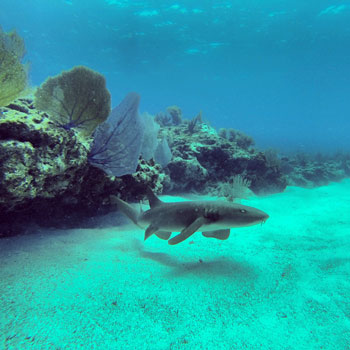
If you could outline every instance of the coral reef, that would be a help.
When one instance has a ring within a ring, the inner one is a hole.
[[[70,70],[63,72],[57,76],[48,78],[37,90],[35,94],[35,106],[40,110],[47,112],[52,120],[65,129],[76,128],[83,136],[90,136],[98,125],[107,119],[110,112],[110,94],[106,87],[105,79],[101,74],[83,66],[77,66]]]
[[[209,188],[217,186],[218,183],[228,181],[235,175],[241,175],[251,182],[250,189],[256,193],[270,193],[283,191],[286,186],[286,180],[278,167],[270,166],[267,162],[263,152],[259,152],[255,150],[243,148],[239,143],[233,140],[231,141],[218,135],[217,131],[204,123],[198,124],[195,131],[189,136],[187,124],[184,123],[178,126],[169,126],[162,129],[163,135],[168,138],[173,156],[172,160],[166,168],[171,179],[171,186],[167,190],[176,192],[189,191],[196,191],[202,193],[211,192]]]
[[[228,129],[222,128],[220,129],[219,130],[219,135],[224,138],[232,142],[236,142],[238,146],[244,149],[248,149],[254,145],[255,143],[252,137],[251,137],[247,135],[241,131],[231,128]]]
[[[159,141],[153,157],[155,161],[163,167],[166,167],[172,159],[172,155],[171,150],[167,141],[165,137],[163,139]]]
[[[200,111],[198,115],[193,118],[192,120],[188,121],[188,126],[187,130],[189,134],[193,134],[196,130],[200,129],[200,124],[204,123],[203,122],[202,117],[202,111]]]
[[[143,124],[144,132],[143,143],[142,141],[141,151],[142,159],[149,160],[154,157],[159,142],[158,139],[158,135],[160,127],[159,123],[156,122],[155,117],[150,114],[146,112],[147,113],[142,113],[141,118]]]
[[[230,200],[249,197],[251,191],[257,194],[279,192],[283,191],[287,184],[310,187],[324,184],[332,180],[339,180],[350,175],[350,155],[342,154],[331,157],[298,154],[292,157],[280,156],[275,150],[258,151],[253,148],[251,142],[240,142],[241,138],[250,140],[248,136],[242,138],[236,136],[244,134],[234,131],[235,137],[226,137],[228,133],[218,132],[201,120],[200,116],[195,118],[194,127],[189,129],[189,121],[183,120],[181,124],[160,127],[152,128],[151,137],[161,139],[161,157],[156,150],[152,158],[145,160],[129,147],[125,146],[119,155],[128,163],[130,159],[128,152],[137,157],[134,169],[118,177],[106,172],[104,167],[97,167],[88,161],[92,146],[105,145],[106,138],[95,135],[95,139],[87,137],[74,128],[63,128],[56,123],[52,117],[36,109],[31,99],[20,99],[0,109],[0,220],[2,229],[0,236],[15,234],[28,228],[30,222],[47,227],[85,227],[99,225],[96,216],[107,214],[117,209],[110,201],[110,195],[114,194],[128,201],[143,200],[148,187],[157,193],[186,192],[208,193],[223,196]],[[131,93],[116,110],[118,117],[114,125],[120,126],[118,133],[125,134],[126,139],[132,141],[136,136],[142,144],[138,131],[126,120],[131,116],[136,116],[139,96]],[[118,142],[111,144],[117,147],[113,152],[118,152]],[[154,158],[161,164],[157,164]]]
[[[7,33],[3,32],[0,26],[0,107],[5,106],[17,98],[25,89],[27,85],[27,66],[21,63],[23,57],[25,53],[25,48],[23,39],[14,31]]]
[[[15,234],[28,227],[31,222],[44,226],[64,227],[79,226],[90,217],[106,213],[116,208],[109,204],[109,194],[115,194],[128,201],[142,199],[148,186],[158,193],[162,191],[163,182],[167,181],[166,175],[161,172],[161,166],[156,164],[151,160],[147,162],[140,159],[135,173],[121,177],[109,176],[103,171],[88,163],[88,154],[92,143],[73,129],[67,130],[58,126],[44,113],[36,110],[31,100],[22,99],[1,110],[0,130],[0,220],[2,227],[0,235],[6,235]]]
[[[132,173],[136,170],[143,140],[145,128],[139,115],[138,110],[140,100],[140,96],[135,93],[129,93],[118,106],[113,109],[107,121],[99,126],[94,134],[94,138],[92,148],[88,156],[89,162],[95,166],[100,168],[110,175],[119,176]]]
[[[181,124],[182,120],[182,111],[179,106],[174,105],[172,106],[167,107],[167,111],[169,114],[171,118],[172,123],[173,125],[177,125]]]
[[[238,202],[242,199],[248,199],[252,195],[252,191],[248,188],[251,186],[251,182],[242,176],[243,175],[238,174],[233,176],[226,182],[219,182],[216,187],[214,187],[212,191],[213,195],[226,198],[229,201],[234,202]]]
[[[339,181],[347,177],[350,177],[350,153],[340,153],[333,155],[323,155],[319,154],[313,155],[299,152],[294,155],[288,156],[280,156],[279,161],[281,169],[286,176],[287,177],[288,185],[310,188],[319,186],[326,185],[330,182],[334,182]]]
[[[155,115],[155,120],[159,125],[163,127],[172,125],[172,120],[170,116],[170,115],[161,111]]]
[[[54,127],[52,122],[42,113],[35,110],[30,100],[21,99],[18,103],[2,110],[3,114],[0,120],[0,209],[2,213],[10,211],[14,208],[29,203],[32,198],[53,198],[70,187],[77,171],[86,165],[88,146],[72,131]]]
[[[163,127],[165,126],[178,125],[182,123],[183,122],[182,115],[182,111],[179,106],[174,105],[167,107],[167,108],[166,112],[161,111],[155,116],[155,120],[159,125]]]

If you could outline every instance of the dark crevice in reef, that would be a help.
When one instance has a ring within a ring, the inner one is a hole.
[[[29,142],[36,148],[47,144],[47,139],[44,134],[39,131],[30,130],[28,126],[23,123],[17,123],[11,122],[13,123],[6,123],[0,124],[0,141],[12,141],[25,142]]]
[[[29,113],[29,110],[26,108],[20,105],[11,103],[12,104],[7,105],[6,107],[9,109],[15,110],[23,113]]]

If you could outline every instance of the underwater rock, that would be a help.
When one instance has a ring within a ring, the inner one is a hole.
[[[93,227],[95,217],[117,210],[109,201],[110,194],[117,195],[128,201],[142,200],[148,186],[156,193],[161,193],[165,182],[169,180],[162,170],[160,165],[151,160],[147,161],[140,159],[135,173],[119,177],[107,175],[104,171],[88,163],[88,155],[91,145],[91,141],[74,130],[67,130],[58,126],[49,119],[46,114],[35,110],[32,101],[27,99],[21,99],[0,110],[0,216],[1,228],[0,237],[17,234],[26,230],[33,224],[43,227]]]
[[[156,193],[162,193],[163,189],[163,184],[166,180],[166,175],[162,172],[160,164],[155,164],[153,160],[147,161],[140,159],[135,173],[117,177],[106,175],[101,169],[89,164],[83,176],[83,180],[78,191],[65,193],[65,196],[69,196],[74,197],[75,202],[79,204],[78,210],[86,212],[89,215],[97,214],[98,211],[105,212],[109,212],[109,197],[111,194],[116,195],[126,201],[139,201],[144,199],[148,186]]]
[[[340,181],[345,178],[350,177],[350,154],[342,153],[331,155],[314,155],[303,153],[297,153],[296,155],[287,157],[285,156],[281,158],[281,170],[287,176],[288,185],[309,188],[326,185],[331,182],[335,182]]]
[[[156,193],[161,193],[163,184],[166,180],[166,175],[160,172],[160,166],[151,162],[140,160],[137,171],[133,174],[120,177],[107,176],[102,170],[91,165],[88,165],[77,172],[71,186],[64,192],[52,198],[33,198],[30,202],[25,205],[20,206],[5,215],[0,213],[1,230],[0,237],[15,235],[26,232],[30,232],[38,227],[63,228],[87,228],[104,226],[104,216],[117,210],[116,206],[110,202],[110,195],[114,194],[129,202],[144,199],[148,185]],[[106,224],[111,224],[111,220]]]
[[[196,191],[202,193],[206,193],[209,188],[215,186],[217,183],[226,181],[235,175],[240,174],[244,176],[247,180],[251,181],[251,190],[256,193],[269,193],[280,192],[284,190],[287,184],[286,179],[278,167],[269,165],[263,153],[257,151],[252,148],[241,147],[238,143],[219,136],[216,130],[204,123],[199,123],[194,131],[189,129],[189,124],[184,123],[178,126],[170,126],[162,128],[161,133],[168,139],[173,156],[173,158],[166,168],[169,174],[171,181],[171,186],[166,190],[175,192],[192,191]]]
[[[238,130],[231,128],[228,129],[222,128],[218,132],[220,136],[229,140],[230,141],[235,141],[237,145],[241,148],[245,149],[249,149],[250,147],[254,146],[254,142],[253,138]]]
[[[140,159],[137,169],[135,173],[123,176],[119,178],[119,186],[118,190],[121,198],[123,198],[128,201],[139,201],[145,198],[148,186],[155,193],[160,194],[163,192],[163,188],[165,184],[170,182],[169,176],[164,173],[160,164],[155,163],[154,160],[145,161],[144,159]]]
[[[37,199],[32,202],[29,210],[14,214],[25,223],[25,218],[29,216],[31,221],[42,227],[69,228],[78,227],[92,227],[101,226],[101,217],[117,210],[116,206],[110,202],[110,195],[113,194],[129,202],[139,201],[144,199],[148,185],[155,193],[161,193],[163,188],[162,184],[165,180],[165,174],[161,174],[161,167],[153,162],[140,159],[138,167],[135,173],[118,177],[106,175],[101,169],[88,164],[85,168],[78,171],[77,176],[82,181],[75,181],[75,185],[70,187],[68,190],[52,199]]]
[[[67,190],[71,185],[77,171],[86,165],[87,154],[89,145],[82,140],[71,130],[55,127],[43,113],[38,112],[34,109],[30,100],[20,99],[9,107],[3,108],[0,120],[0,209],[2,213],[10,211],[29,202],[34,198],[52,198]]]

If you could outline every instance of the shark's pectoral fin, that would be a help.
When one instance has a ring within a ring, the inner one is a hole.
[[[164,240],[168,240],[170,237],[172,233],[173,232],[163,231],[159,231],[155,233],[157,237]]]
[[[145,232],[144,240],[145,240],[151,236],[153,234],[158,232],[156,231],[160,228],[158,226],[154,224],[150,224],[147,228]]]
[[[207,219],[203,217],[198,217],[198,218],[185,228],[179,234],[168,241],[168,244],[173,245],[177,244],[183,241],[189,237],[195,232],[204,224],[207,222]]]
[[[208,231],[202,232],[203,237],[214,238],[221,240],[227,240],[230,234],[230,229],[220,229],[222,230]]]

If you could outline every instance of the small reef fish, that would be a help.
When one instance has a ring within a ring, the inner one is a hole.
[[[215,238],[221,240],[226,240],[230,234],[230,228],[250,226],[265,222],[270,216],[259,209],[222,200],[206,201],[162,202],[150,189],[147,194],[149,202],[150,209],[146,211],[138,213],[132,206],[115,196],[111,196],[111,201],[117,205],[118,209],[122,212],[139,227],[145,229],[145,240],[154,234],[160,238],[168,241],[169,245],[175,245],[185,240],[197,231],[201,231],[203,236]],[[181,232],[170,240],[172,232]]]

